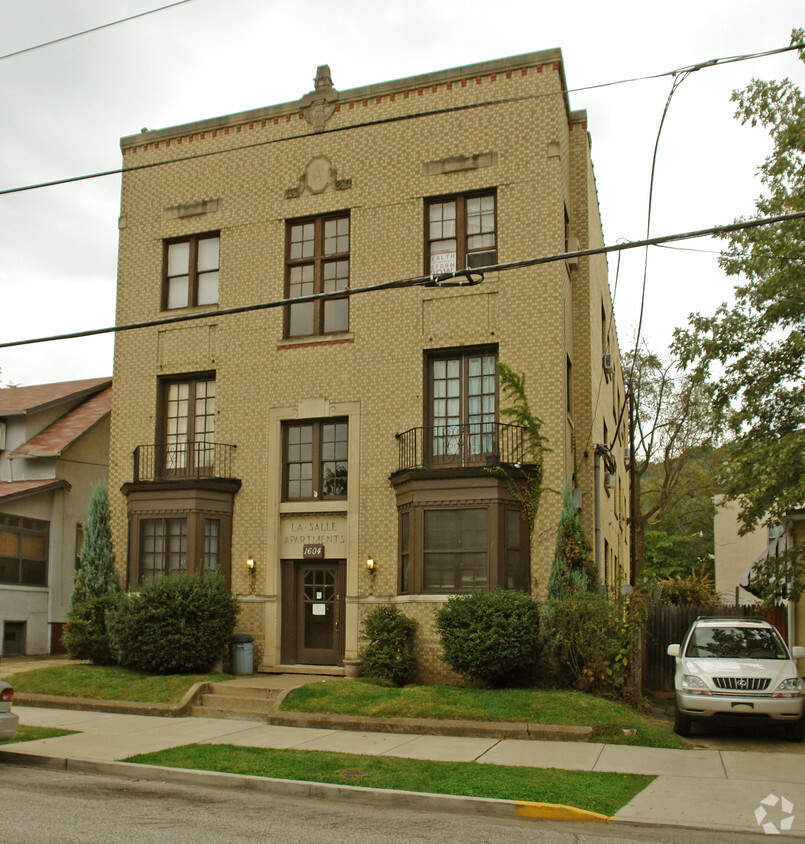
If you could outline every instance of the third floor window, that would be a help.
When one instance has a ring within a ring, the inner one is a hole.
[[[344,215],[289,222],[287,232],[286,255],[286,296],[291,299],[319,293],[332,293],[348,290],[349,284],[350,216]],[[286,308],[285,337],[299,337],[346,332],[349,328],[349,299],[345,297],[291,304]]]
[[[428,201],[426,208],[426,273],[436,275],[497,263],[496,238],[496,198],[494,192],[481,195],[444,197]]]
[[[165,242],[163,296],[163,308],[172,309],[217,304],[219,295],[219,265],[220,237],[218,233],[209,233]]]

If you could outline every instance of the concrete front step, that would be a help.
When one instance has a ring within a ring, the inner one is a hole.
[[[190,707],[188,714],[193,717],[211,718],[241,720],[251,720],[266,723],[270,715],[267,713],[244,711],[233,711],[229,709],[221,709],[208,706],[203,706],[195,705]]]
[[[191,716],[221,718],[229,717],[264,720],[275,712],[280,695],[279,690],[231,684],[210,684],[209,690],[202,693],[197,703],[192,706],[189,713]]]

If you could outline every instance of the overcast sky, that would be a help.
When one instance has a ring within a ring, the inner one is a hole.
[[[805,24],[803,0],[678,0],[674,3],[515,0],[341,0],[192,0],[173,8],[0,61],[0,190],[119,168],[119,137],[297,99],[312,89],[316,66],[328,63],[338,90],[549,48],[562,48],[572,109],[586,109],[606,244],[645,237],[651,160],[656,134],[671,84],[671,77],[588,90],[573,89],[665,72],[711,59],[761,52],[788,45],[792,28]],[[0,337],[6,342],[113,325],[114,316],[120,177],[108,177],[0,196]],[[760,186],[755,171],[771,147],[763,130],[740,126],[729,93],[754,78],[790,78],[805,87],[805,66],[791,53],[696,71],[675,93],[661,137],[654,190],[651,235],[667,234],[727,223],[752,214]],[[730,295],[733,283],[716,266],[719,242],[705,239],[650,251],[643,337],[657,351],[667,348],[674,326],[685,324],[690,311],[710,312]],[[0,0],[0,56],[167,4],[169,0]],[[0,382],[26,385],[112,374],[112,336],[97,337],[0,350]],[[643,251],[633,250],[622,256],[615,294],[616,321],[622,350],[632,345],[637,325],[643,272]],[[610,257],[610,286],[615,289],[617,257]]]

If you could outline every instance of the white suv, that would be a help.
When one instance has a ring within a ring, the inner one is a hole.
[[[679,735],[689,736],[692,721],[717,716],[748,717],[767,717],[785,723],[786,737],[792,741],[802,741],[805,736],[805,690],[797,668],[796,660],[805,658],[805,647],[793,647],[790,653],[778,631],[766,620],[747,618],[698,618],[691,626],[682,644],[668,645],[667,654],[676,658],[675,688],[676,700],[674,729]]]

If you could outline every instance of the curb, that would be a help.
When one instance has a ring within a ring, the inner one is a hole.
[[[436,794],[280,779],[188,769],[150,766],[136,763],[97,761],[76,758],[30,755],[9,750],[0,750],[0,762],[12,765],[73,773],[113,776],[125,779],[168,782],[174,784],[208,787],[231,790],[259,792],[279,796],[357,803],[374,806],[389,806],[427,811],[482,816],[489,818],[514,818],[584,822],[610,822],[609,816],[560,804],[534,803],[501,799]]]
[[[190,707],[196,698],[205,692],[210,683],[202,682],[193,685],[185,694],[180,702],[175,704],[148,702],[109,700],[15,692],[13,704],[21,706],[102,712],[168,717],[187,717]]]
[[[592,728],[587,726],[542,725],[525,722],[487,722],[450,719],[414,718],[385,718],[290,711],[275,713],[255,720],[272,725],[371,732],[529,740],[588,742],[592,735]],[[189,717],[188,712],[195,699],[205,692],[209,682],[194,684],[179,704],[151,703],[91,699],[15,692],[14,705],[166,717]]]

